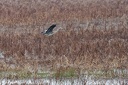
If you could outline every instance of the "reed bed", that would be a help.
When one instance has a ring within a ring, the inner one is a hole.
[[[1,0],[0,3],[0,44],[0,52],[4,57],[0,59],[0,70],[3,71],[25,71],[26,74],[31,74],[36,75],[37,71],[44,70],[57,71],[57,76],[64,72],[73,69],[73,72],[79,75],[80,74],[87,70],[102,70],[106,71],[116,69],[128,69],[128,20],[128,1],[126,0],[103,0],[105,1],[99,0],[90,0],[92,1],[84,0],[86,1],[80,0],[75,2],[71,2],[67,0],[58,2],[59,1],[45,1],[37,0],[37,2],[27,0],[23,2],[22,0],[11,1]],[[45,36],[40,33],[45,28],[46,24],[47,26],[52,23],[60,24],[62,28],[55,34],[51,36]],[[87,24],[80,26],[74,26],[77,24],[83,23],[83,22]],[[116,24],[112,22],[117,21]],[[109,23],[108,21],[112,21]],[[97,26],[100,25],[100,27]]]
[[[127,59],[128,53],[128,29],[124,28],[116,30],[112,29],[105,30],[97,29],[88,30],[80,29],[78,33],[76,30],[62,31],[60,31],[53,35],[49,37],[41,34],[37,32],[37,34],[29,33],[18,34],[10,33],[6,34],[6,33],[1,34],[0,38],[1,40],[0,47],[5,57],[5,62],[10,65],[13,64],[20,67],[20,68],[24,67],[29,64],[29,65],[37,67],[35,66],[39,65],[41,67],[47,67],[47,66],[51,68],[66,67],[70,66],[71,67],[85,69],[83,68],[89,69],[93,68],[97,69],[120,68],[128,68],[127,66],[127,62],[128,58]]]
[[[1,0],[0,3],[0,24],[5,25],[11,27],[15,26],[30,25],[41,25],[49,23],[56,23],[61,21],[65,22],[70,21],[88,21],[94,19],[109,19],[125,16],[123,15],[128,15],[128,1],[126,0],[115,0],[117,1],[111,0],[81,0],[77,1],[77,0],[72,1],[68,0],[62,1],[64,0],[59,1],[55,1],[49,0],[50,1],[42,0],[33,1],[35,0],[28,1],[30,0],[25,1],[15,0],[16,1],[8,0]]]

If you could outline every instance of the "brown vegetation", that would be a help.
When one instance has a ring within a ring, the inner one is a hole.
[[[124,15],[128,15],[128,1],[126,0],[78,0],[80,1],[76,0],[72,1],[68,0],[63,1],[63,0],[58,1],[54,1],[48,0],[50,1],[42,0],[21,0],[23,1],[19,0],[14,1],[10,0],[1,0],[0,3],[0,24],[5,25],[13,26],[18,25],[41,25],[43,24],[63,21],[71,21],[75,20],[79,21],[83,21],[95,19],[104,19],[121,17]]]
[[[8,3],[1,0],[0,7],[0,24],[1,26],[0,30],[4,30],[6,25],[10,30],[20,29],[19,32],[15,32],[7,30],[8,31],[1,32],[0,37],[0,51],[4,53],[5,59],[5,63],[1,66],[4,70],[9,68],[10,70],[14,67],[10,65],[15,65],[15,68],[28,69],[30,70],[29,66],[34,70],[47,68],[55,70],[59,68],[65,68],[71,67],[79,69],[105,69],[121,68],[125,69],[128,68],[128,32],[127,25],[125,26],[124,23],[119,24],[117,28],[110,26],[108,30],[106,25],[101,29],[97,29],[96,25],[91,26],[91,30],[88,26],[87,29],[82,28],[75,29],[71,23],[75,21],[83,22],[86,21],[90,21],[94,19],[100,19],[104,22],[108,19],[121,18],[125,15],[128,15],[128,0],[92,0],[92,2],[88,1],[87,2],[82,0],[83,2],[82,4],[76,3],[69,3],[68,1],[62,2],[64,1],[57,2],[57,1],[53,3],[48,1],[44,2],[42,1],[38,2],[34,3],[33,0],[27,2],[27,0],[23,4],[22,0],[19,0],[18,5],[14,2]],[[61,30],[54,35],[48,37],[40,34],[40,27],[48,23],[54,23],[52,22],[66,24],[66,29]],[[21,32],[23,30],[26,30],[26,32]],[[36,26],[40,26],[37,29]],[[36,30],[32,30],[32,28],[35,29]],[[22,24],[24,27],[22,28]],[[127,24],[127,21],[125,23]],[[24,29],[23,28],[27,27]]]
[[[0,37],[1,41],[0,47],[3,52],[5,57],[6,55],[5,62],[11,64],[19,65],[23,67],[28,64],[35,66],[32,64],[38,63],[36,64],[42,67],[50,67],[48,66],[55,68],[62,66],[63,67],[72,66],[76,68],[87,68],[85,69],[93,68],[97,69],[112,68],[127,68],[128,62],[128,35],[128,29],[123,28],[116,30],[112,29],[106,30],[97,29],[89,30],[90,29],[84,30],[82,29],[77,32],[75,30],[65,31],[60,31],[54,35],[49,37],[48,36],[44,36],[38,33],[36,34],[29,33],[19,35],[11,33],[7,34],[3,33]]]

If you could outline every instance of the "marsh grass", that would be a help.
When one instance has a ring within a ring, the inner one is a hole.
[[[52,71],[50,72],[41,71],[43,72],[37,72],[36,74],[30,73],[32,72],[18,71],[11,71],[5,72],[1,71],[0,74],[0,78],[13,79],[32,79],[30,78],[38,79],[36,78],[40,79],[45,78],[43,79],[48,78],[62,79],[66,78],[64,79],[77,78],[83,78],[81,77],[96,79],[114,79],[119,78],[124,79],[128,78],[128,74],[126,70],[120,69],[115,69],[106,71],[104,70],[87,70],[85,71],[86,73],[77,74],[79,73],[75,71],[77,70],[73,68],[69,68],[65,70],[60,69],[62,70],[58,70],[53,72]]]
[[[24,69],[31,72],[36,75],[39,69],[43,70],[45,68],[49,69],[50,71],[55,70],[56,70],[58,74],[57,68],[58,70],[59,68],[60,72],[59,74],[64,76],[69,75],[62,71],[66,69],[69,67],[77,69],[77,72],[80,73],[82,69],[104,69],[108,71],[109,70],[113,68],[127,69],[127,64],[128,56],[127,58],[128,48],[128,42],[127,44],[128,34],[127,36],[128,29],[124,28],[123,29],[113,30],[115,29],[102,30],[98,29],[88,30],[90,29],[85,30],[83,29],[78,32],[78,33],[74,30],[68,31],[70,32],[62,31],[64,32],[61,31],[50,37],[39,35],[41,34],[37,34],[27,33],[18,35],[13,33],[7,34],[2,34],[1,37],[1,42],[0,47],[4,53],[4,57],[5,55],[3,63],[5,63],[6,64],[1,64],[1,69],[7,71],[10,69],[24,70]],[[62,66],[65,69],[61,69]],[[21,76],[25,76],[23,75],[21,74]]]
[[[20,0],[17,2],[4,2],[1,0],[0,3],[1,8],[0,23],[1,28],[0,29],[0,51],[4,57],[3,59],[0,59],[0,70],[8,72],[12,69],[17,71],[24,71],[17,75],[21,77],[31,77],[29,76],[35,77],[39,76],[43,77],[46,74],[39,74],[38,71],[46,69],[50,71],[55,71],[55,76],[58,77],[66,76],[70,77],[82,74],[82,71],[89,70],[93,70],[97,69],[100,70],[102,69],[106,71],[106,73],[103,72],[103,76],[105,74],[110,77],[112,76],[116,76],[113,71],[107,72],[113,68],[118,69],[128,69],[128,28],[127,14],[128,16],[127,7],[127,0],[118,0],[114,1],[110,0],[95,0],[87,1],[85,0],[82,6],[81,5],[67,2],[68,3],[66,6],[66,2],[59,2],[51,3],[51,1],[46,1],[46,5],[41,5],[45,2],[41,1],[36,3],[30,2],[25,1],[25,4]],[[65,27],[50,37],[44,36],[40,33],[46,25],[53,23],[58,23]],[[77,24],[83,23],[83,21],[87,23],[82,26],[74,26]],[[96,75],[101,75],[102,73],[96,73]],[[103,25],[104,26],[98,27],[96,25]],[[34,8],[30,5],[33,4]],[[17,5],[16,3],[20,4],[22,5]],[[60,5],[64,3],[64,6]],[[113,20],[110,22],[107,20]],[[116,23],[112,21],[117,21]],[[96,21],[99,19],[100,21]],[[120,76],[124,76],[123,74]]]
[[[51,73],[47,73],[43,72],[45,73],[37,73],[37,76],[40,78],[42,78],[53,77],[49,74]]]
[[[87,74],[85,75],[92,76],[92,78],[97,79],[111,79],[120,78],[124,79],[122,78],[127,78],[128,74],[127,76],[127,71],[122,69],[112,69],[107,71],[103,70],[95,70],[91,71],[93,70],[87,71]],[[119,74],[119,72],[120,72],[120,73]]]
[[[78,76],[77,73],[74,68],[70,68],[66,69],[67,70],[60,68],[62,69],[57,70],[53,75],[53,77],[58,78],[73,78]]]
[[[127,0],[115,0],[117,1],[111,0],[103,0],[105,1],[99,0],[83,0],[75,1],[73,2],[68,0],[64,1],[50,1],[52,0],[46,1],[38,0],[35,2],[34,0],[28,1],[19,1],[21,0],[14,1],[10,1],[12,0],[7,1],[1,0],[0,3],[1,10],[0,8],[1,15],[0,22],[1,25],[5,25],[11,27],[27,25],[27,26],[34,25],[38,25],[42,26],[42,24],[44,24],[56,22],[56,23],[61,21],[65,22],[72,21],[83,21],[87,20],[87,21],[95,19],[109,19],[120,17],[122,17],[124,14],[127,15]]]

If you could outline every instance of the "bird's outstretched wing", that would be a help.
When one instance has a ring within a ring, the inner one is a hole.
[[[56,26],[56,24],[54,24],[50,26],[46,32],[47,33],[54,31],[53,30]]]

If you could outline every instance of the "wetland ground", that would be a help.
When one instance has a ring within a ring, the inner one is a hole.
[[[39,79],[42,78],[47,81],[52,77],[52,79],[70,78],[69,80],[75,77],[79,77],[83,75],[87,75],[88,77],[93,76],[92,81],[96,79],[101,83],[103,79],[104,85],[107,80],[110,82],[113,81],[118,80],[117,83],[120,82],[119,85],[122,85],[123,83],[127,84],[128,74],[128,0],[70,0],[72,1],[67,0],[63,1],[63,0],[58,1],[56,0],[13,0],[15,1],[9,0],[1,0],[0,3],[0,74],[1,82],[6,81],[12,82],[10,79],[19,81],[26,78],[29,82],[29,78]],[[41,32],[48,28],[52,24],[56,23],[57,25],[54,31],[58,31],[53,35],[48,37],[41,34]],[[48,77],[50,78],[48,80],[44,79]],[[76,84],[77,85],[85,85],[83,84]],[[49,84],[52,85],[58,85],[56,84]],[[64,85],[70,85],[69,83]],[[90,82],[91,80],[86,79]]]

